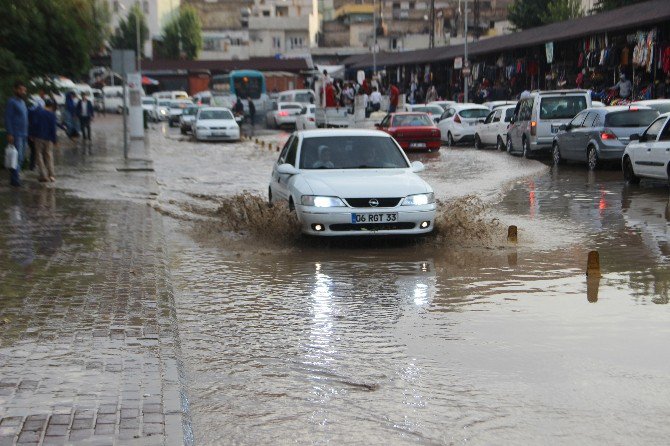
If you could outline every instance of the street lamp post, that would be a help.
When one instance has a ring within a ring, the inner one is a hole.
[[[136,20],[136,41],[137,55],[136,53],[137,59],[137,71],[141,73],[141,49],[140,26],[140,4],[139,0],[137,2],[137,8],[135,16]]]
[[[373,52],[373,79],[376,74],[377,70],[376,56],[377,46],[377,15],[376,0],[373,0]]]
[[[464,59],[463,66],[469,68],[468,55],[468,0],[465,0],[465,11],[464,32],[464,36],[465,40],[464,45]],[[469,99],[468,77],[464,75],[464,102],[467,103]]]

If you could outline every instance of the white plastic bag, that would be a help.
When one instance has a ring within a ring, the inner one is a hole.
[[[5,153],[4,164],[5,168],[10,169],[18,169],[18,151],[13,144],[9,144],[6,146]]]

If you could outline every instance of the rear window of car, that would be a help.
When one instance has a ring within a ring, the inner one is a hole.
[[[504,120],[506,122],[510,122],[512,117],[514,116],[515,108],[510,108],[505,111],[505,115]]]
[[[232,115],[229,111],[225,110],[203,110],[198,117],[198,119],[203,120],[232,120],[234,119]]]
[[[369,136],[335,136],[331,137],[322,137],[304,138],[300,153],[300,169],[357,169],[380,168],[405,168],[409,167],[405,158],[391,137]]]
[[[626,111],[615,112],[607,114],[605,121],[605,126],[610,127],[647,127],[658,115],[658,111],[654,110],[639,110],[635,111],[631,110],[630,111],[626,110]]]
[[[540,119],[570,119],[583,110],[587,108],[587,104],[586,97],[579,95],[581,96],[570,96],[550,97],[542,98],[540,105]]]
[[[457,113],[463,118],[483,118],[487,117],[490,112],[490,110],[486,109],[464,109]]]
[[[394,117],[393,122],[393,126],[397,127],[408,126],[412,127],[419,126],[431,126],[433,125],[430,119],[427,115],[419,114],[414,114],[410,115],[398,115]]]
[[[311,102],[312,97],[310,93],[296,93],[295,96],[295,101],[298,102],[306,103],[307,102]]]
[[[281,109],[283,110],[290,109],[301,109],[302,107],[301,105],[295,104],[296,105],[290,104],[286,104],[288,105],[281,105]]]
[[[657,103],[655,104],[647,104],[645,105],[658,111],[659,111],[660,115],[665,113],[670,112],[670,103]]]

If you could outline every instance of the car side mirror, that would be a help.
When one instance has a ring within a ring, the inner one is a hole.
[[[569,127],[568,125],[562,124],[559,126],[559,130],[562,131],[567,131]]]
[[[483,124],[483,122],[484,124],[486,120],[484,119],[479,119],[478,122]]]
[[[421,172],[425,170],[425,167],[423,163],[419,161],[413,161],[411,165],[411,170],[413,173],[417,173]]]
[[[515,117],[511,117],[509,121],[511,123],[509,124],[514,124],[516,122],[516,118]]]
[[[293,165],[287,163],[283,163],[285,164],[282,164],[277,167],[277,171],[279,174],[294,175],[298,174],[299,170],[294,167]]]
[[[375,122],[374,127],[379,128],[381,128],[381,123],[376,123]]]
[[[629,140],[632,141],[636,140],[639,141],[641,139],[639,134],[635,133],[629,136]]]

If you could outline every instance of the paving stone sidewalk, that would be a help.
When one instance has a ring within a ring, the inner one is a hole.
[[[180,381],[178,332],[161,216],[148,206],[127,201],[107,201],[76,198],[65,192],[33,183],[17,191],[5,186],[6,172],[2,172],[0,189],[0,445],[102,444],[183,444],[189,433],[186,399]]]

